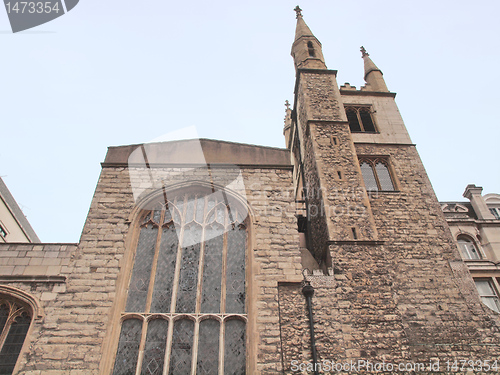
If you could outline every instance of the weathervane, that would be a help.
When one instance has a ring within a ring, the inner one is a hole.
[[[299,19],[297,18],[302,17],[302,9],[297,5],[294,9],[294,10],[296,13],[296,18]]]

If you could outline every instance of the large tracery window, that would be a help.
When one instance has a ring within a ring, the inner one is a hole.
[[[137,374],[158,375],[165,373],[174,375],[189,374],[244,374],[246,366],[246,316],[245,279],[246,229],[245,225],[246,211],[232,204],[223,196],[184,193],[168,199],[151,210],[146,210],[142,216],[135,257],[121,328],[113,375]]]
[[[31,309],[27,306],[16,300],[8,296],[0,295],[0,375],[8,375],[12,374],[31,323]]]

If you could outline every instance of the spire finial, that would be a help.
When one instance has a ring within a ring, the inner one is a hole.
[[[362,57],[367,56],[369,56],[368,52],[367,54],[365,47],[364,49],[364,46],[362,46],[361,45],[360,50],[362,53]]]
[[[287,112],[290,108],[290,104],[288,100],[285,101],[286,110]]]
[[[296,13],[296,18],[299,19],[297,18],[302,17],[302,10],[299,6],[298,4],[294,9],[294,10]]]

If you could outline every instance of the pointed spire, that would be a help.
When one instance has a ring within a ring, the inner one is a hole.
[[[302,15],[302,9],[297,5],[295,9],[297,21],[295,36],[294,42],[292,46],[292,54],[296,68],[322,69],[326,69],[326,67],[322,53],[322,49],[321,44],[317,38],[313,34],[305,22]]]
[[[297,24],[296,28],[295,39],[293,40],[296,40],[303,36],[309,36],[314,37],[314,36],[309,28],[303,19],[302,13],[302,9],[297,5],[295,9],[294,10],[296,13]]]
[[[365,89],[371,91],[389,91],[386,85],[384,80],[382,71],[374,64],[366,50],[362,45],[360,49],[364,63],[364,71],[365,73],[364,78],[367,84],[370,86]]]

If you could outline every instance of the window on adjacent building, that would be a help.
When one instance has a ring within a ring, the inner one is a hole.
[[[363,178],[367,191],[394,191],[395,189],[392,177],[389,168],[389,164],[386,158],[360,158],[360,166]]]
[[[345,109],[351,132],[377,132],[371,111],[371,107],[367,106],[346,106]]]
[[[0,225],[0,236],[4,238],[5,238],[7,234],[4,228]]]
[[[185,193],[171,198],[165,203],[143,213],[138,237],[134,264],[130,280],[125,310],[122,316],[122,322],[113,375],[138,373],[150,375],[171,374],[244,374],[246,367],[246,309],[245,276],[246,237],[245,214],[224,197]]]
[[[478,248],[475,243],[471,238],[467,236],[462,235],[457,238],[457,241],[463,258],[466,259],[476,260],[482,258]]]
[[[500,302],[497,291],[491,279],[474,279],[476,287],[483,303],[491,309],[499,313],[500,313]]]
[[[494,207],[490,207],[489,209],[492,214],[493,214],[496,219],[500,219],[500,208]]]
[[[8,375],[12,374],[31,323],[31,309],[16,300],[4,295],[0,295],[0,375]]]

